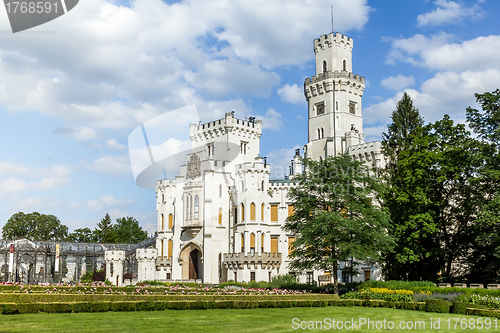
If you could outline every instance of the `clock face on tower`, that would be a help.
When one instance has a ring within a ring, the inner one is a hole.
[[[355,114],[356,112],[356,104],[352,102],[350,102],[349,105],[349,111],[351,114]]]

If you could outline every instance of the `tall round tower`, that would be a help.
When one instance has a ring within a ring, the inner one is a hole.
[[[306,157],[317,160],[321,157],[334,156],[344,153],[349,146],[360,144],[364,142],[362,123],[362,109],[361,100],[365,85],[364,77],[352,73],[352,55],[353,39],[338,33],[330,33],[314,40],[314,48],[316,64],[316,71],[315,76],[306,79],[304,83],[304,91],[308,104],[308,142],[306,146]]]

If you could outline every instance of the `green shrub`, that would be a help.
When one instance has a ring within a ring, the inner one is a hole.
[[[378,281],[370,280],[362,283],[361,284],[358,289],[375,288],[399,289],[413,290],[420,288],[432,288],[437,286],[433,282],[427,281],[399,281],[395,280],[383,281]]]
[[[340,296],[341,299],[362,299],[362,297],[361,292],[357,291],[350,291]]]
[[[475,308],[467,308],[467,315],[472,315],[484,317],[491,317],[500,318],[500,311],[496,310],[481,309]]]
[[[262,281],[258,282],[256,281],[252,281],[247,284],[247,288],[265,289],[270,288],[270,284],[268,282]]]
[[[470,303],[466,302],[454,301],[452,307],[452,313],[461,314],[467,314],[467,308],[479,308],[481,307],[477,304]]]
[[[425,311],[429,312],[444,313],[450,313],[450,305],[452,304],[445,300],[437,299],[430,299],[428,298],[425,302],[426,306]]]
[[[273,277],[271,283],[270,283],[273,287],[276,286],[278,287],[283,284],[295,284],[299,282],[298,277],[294,275],[290,274],[287,274],[283,275],[278,275]]]
[[[18,311],[15,303],[2,303],[4,304],[0,304],[1,310],[2,310],[1,313],[6,315],[19,313],[18,312]]]
[[[500,309],[500,297],[492,295],[483,295],[475,293],[467,295],[465,295],[459,299],[470,303],[481,305],[480,306],[491,309]]]

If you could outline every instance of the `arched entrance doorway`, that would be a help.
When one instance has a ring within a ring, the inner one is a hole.
[[[195,249],[190,252],[189,259],[189,279],[191,280],[195,280],[201,278],[201,270],[200,272],[201,264],[201,252],[197,249]]]
[[[201,249],[197,244],[191,242],[182,249],[180,256],[180,261],[182,265],[182,280],[203,280],[203,257]]]

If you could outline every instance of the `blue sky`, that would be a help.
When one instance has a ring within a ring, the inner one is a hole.
[[[14,213],[20,211],[54,214],[72,230],[83,227],[93,228],[107,211],[112,217],[133,216],[150,232],[154,232],[156,221],[155,192],[137,186],[132,175],[126,139],[133,129],[153,117],[194,103],[203,122],[215,119],[234,109],[238,117],[256,116],[263,120],[264,132],[261,141],[261,153],[275,166],[286,166],[293,155],[293,150],[304,145],[307,139],[307,110],[302,88],[305,78],[314,75],[313,39],[331,31],[330,6],[334,5],[335,17],[334,29],[354,39],[353,72],[367,78],[363,99],[364,131],[367,141],[379,140],[399,97],[407,90],[427,122],[438,120],[447,112],[456,121],[464,121],[466,107],[475,105],[474,93],[494,90],[500,87],[500,25],[498,21],[500,2],[493,0],[423,0],[399,1],[330,0],[260,1],[197,0],[172,2],[156,0],[82,0],[74,9],[56,20],[24,32],[12,34],[4,7],[0,7],[0,135],[3,143],[0,152],[0,227]]]

